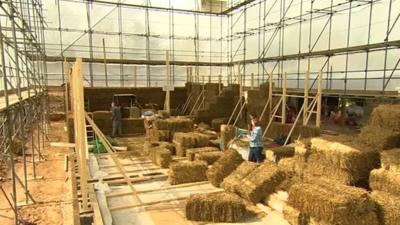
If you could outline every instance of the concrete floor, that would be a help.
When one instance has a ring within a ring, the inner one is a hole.
[[[105,195],[132,191],[128,185],[124,184],[116,186],[107,186],[105,181],[103,184],[94,184],[97,188],[96,193],[103,219],[104,225],[130,225],[187,224],[214,224],[212,223],[187,221],[185,217],[185,200],[173,200],[179,198],[184,198],[195,193],[207,193],[223,190],[212,186],[209,182],[204,182],[198,185],[179,187],[171,187],[166,178],[161,178],[139,183],[133,185],[137,192],[146,192],[137,194],[137,198],[132,194],[115,197],[105,197]],[[271,208],[265,205],[258,205],[261,207],[251,206],[254,215],[248,217],[240,223],[233,224],[246,224],[259,225],[263,224],[280,225],[289,225],[283,218],[282,213]],[[141,176],[147,173],[158,173],[167,175],[167,169],[158,168],[147,159],[139,156],[125,156],[120,160],[126,170],[133,170],[136,172],[128,173],[130,175],[138,174]],[[120,176],[116,167],[109,167],[114,165],[110,157],[104,155],[100,157],[91,154],[90,159],[90,169],[92,176],[98,176],[102,173],[105,177],[116,176]],[[139,203],[138,197],[142,203],[150,203],[162,200],[168,201],[147,206],[124,208],[126,209],[110,210],[114,207]],[[244,157],[246,157],[246,152],[241,152]],[[110,188],[107,192],[102,190]],[[111,175],[105,175],[105,174],[114,173]]]

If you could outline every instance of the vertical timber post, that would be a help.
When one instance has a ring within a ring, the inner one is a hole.
[[[304,84],[304,97],[303,106],[304,104],[303,113],[303,124],[304,126],[307,125],[308,111],[308,106],[309,88],[309,77],[310,73],[308,70],[305,75]]]

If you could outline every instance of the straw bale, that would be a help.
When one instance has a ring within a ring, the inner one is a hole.
[[[163,168],[168,168],[169,165],[172,160],[172,155],[170,151],[166,148],[159,146],[158,147],[154,147],[149,149],[149,155],[148,155],[150,159],[155,164]]]
[[[371,194],[371,198],[376,202],[377,206],[377,210],[378,218],[380,222],[380,224],[385,225],[396,225],[400,224],[400,198],[399,196],[395,196],[385,192],[377,191],[373,191]]]
[[[374,108],[374,109],[371,114],[369,121],[369,125],[376,127],[380,127],[386,129],[397,131],[400,131],[400,104],[393,104],[391,105],[387,104],[383,104]]]
[[[291,187],[289,191],[289,197],[288,201],[289,205],[310,216],[319,220],[325,221],[330,224],[351,225],[379,225],[376,215],[374,216],[375,204],[370,198],[367,191],[359,188],[344,185],[326,180],[315,181],[312,185],[311,183],[296,184]]]
[[[160,143],[159,142],[145,141],[144,144],[143,149],[145,154],[148,155],[149,155],[149,154],[151,150],[152,149],[160,146]]]
[[[204,161],[209,165],[213,165],[221,156],[222,158],[223,152],[219,150],[216,151],[202,152],[200,152],[195,154],[195,160]]]
[[[166,119],[170,117],[170,113],[164,110],[158,110],[158,114],[162,119]]]
[[[266,159],[272,162],[274,162],[276,157],[279,160],[280,159],[294,156],[294,147],[286,146],[279,146],[281,147],[270,148],[265,151]]]
[[[396,195],[400,196],[400,173],[387,170],[380,168],[382,169],[378,169],[372,170],[370,175],[369,182],[371,189],[375,191],[383,191]]]
[[[198,194],[194,194],[189,197],[186,203],[186,218],[189,220],[198,221],[221,222],[240,222],[247,213],[244,201],[238,196],[231,193],[223,192],[217,192],[219,193]]]
[[[195,160],[195,155],[196,153],[205,152],[218,151],[219,149],[215,147],[200,147],[198,148],[192,148],[186,149],[186,156],[189,161],[191,161]]]
[[[161,119],[157,119],[153,121],[154,127],[159,130],[168,130],[169,128],[169,121],[167,120]]]
[[[171,185],[175,185],[179,184],[195,182],[203,181],[207,180],[206,173],[207,169],[207,165],[205,162],[201,161],[195,161],[191,162],[180,162],[172,163],[169,168],[169,181]]]
[[[361,130],[361,131],[358,137],[358,140],[363,143],[378,150],[384,150],[400,146],[400,131],[395,131],[379,127],[369,126],[364,126]]]
[[[226,177],[234,171],[243,161],[243,159],[241,155],[235,150],[230,149],[226,151],[225,151],[223,156],[220,157],[207,172],[207,177],[208,179],[214,186],[219,187],[219,186],[224,179]]]
[[[381,159],[381,164],[382,168],[383,168],[394,171],[400,172],[400,148],[396,148],[398,149],[393,149],[385,151],[383,151],[380,153]]]
[[[171,151],[165,148],[161,148],[155,151],[155,163],[159,166],[163,168],[168,168],[170,163],[172,160]]]
[[[111,112],[109,111],[94,111],[93,114],[93,120],[97,120],[100,119],[98,120],[110,119],[111,117]]]
[[[269,162],[265,162],[259,166],[245,177],[242,181],[242,184],[237,186],[236,190],[240,196],[254,203],[260,202],[263,199],[274,192],[275,190],[285,178],[284,172],[279,169],[275,164]]]
[[[296,209],[288,205],[285,205],[283,208],[283,216],[284,218],[289,224],[294,225],[308,225],[309,219],[309,217],[303,213]]]
[[[228,118],[226,117],[222,117],[224,118],[218,118],[212,119],[211,124],[212,129],[215,131],[220,132],[220,128],[222,124],[226,124],[228,122]]]
[[[311,144],[310,139],[300,139],[295,141],[295,150],[294,148],[295,154],[296,156],[300,156],[304,158],[307,158],[311,153]]]
[[[228,146],[227,146],[230,140],[231,140],[235,137],[236,133],[236,129],[235,127],[231,125],[227,125],[223,124],[220,128],[221,134],[220,132],[222,143],[223,141],[224,150],[228,149]]]
[[[376,212],[372,211],[363,215],[363,216],[358,218],[354,225],[368,225],[372,224],[379,225],[383,225],[376,222],[378,222],[378,218]],[[324,221],[313,217],[309,217],[309,220],[308,225],[338,225],[340,224],[335,224]],[[370,222],[371,220],[371,224]]]
[[[307,160],[307,173],[317,176],[327,176],[332,177],[344,184],[355,184],[362,180],[367,179],[370,171],[379,165],[379,153],[365,145],[352,140],[355,138],[349,137],[336,136],[331,138],[323,137],[325,138],[311,138],[311,153]]]
[[[247,161],[244,161],[228,176],[225,178],[221,184],[221,187],[227,191],[234,193],[236,193],[236,189],[238,185],[241,185],[243,179],[255,169],[258,165],[255,163]]]
[[[285,173],[285,180],[281,183],[277,189],[288,190],[294,184],[301,182],[303,178],[306,165],[305,160],[301,157],[296,156],[294,157],[281,159],[278,163],[278,167]]]
[[[174,135],[173,141],[176,145],[176,154],[179,156],[184,157],[186,154],[186,149],[190,148],[203,147],[207,146],[209,143],[208,137],[206,135],[194,132],[183,133],[181,132],[176,132]]]

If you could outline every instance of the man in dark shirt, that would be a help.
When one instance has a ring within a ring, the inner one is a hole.
[[[122,134],[122,116],[121,107],[119,103],[117,102],[112,106],[111,110],[112,114],[112,136],[114,137]]]

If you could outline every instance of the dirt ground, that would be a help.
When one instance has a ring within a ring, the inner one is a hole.
[[[40,179],[33,179],[31,152],[30,144],[26,150],[29,154],[27,158],[28,184],[29,191],[37,203],[19,207],[19,211],[22,219],[31,221],[37,224],[44,225],[67,224],[72,224],[72,208],[71,185],[69,177],[69,173],[64,171],[64,156],[69,152],[68,148],[62,148],[50,147],[50,142],[67,142],[67,134],[64,128],[64,122],[52,122],[48,128],[48,139],[42,152],[45,158],[45,160],[36,163],[36,172],[37,178],[43,177]],[[4,196],[0,193],[0,225],[9,225],[13,224],[13,213]],[[25,202],[25,197],[24,192],[21,186],[17,185],[17,201],[20,205]],[[23,171],[22,158],[17,158],[16,171],[20,178],[24,179]],[[6,191],[10,199],[11,196],[11,180],[1,184]],[[38,160],[38,154],[34,157]]]

